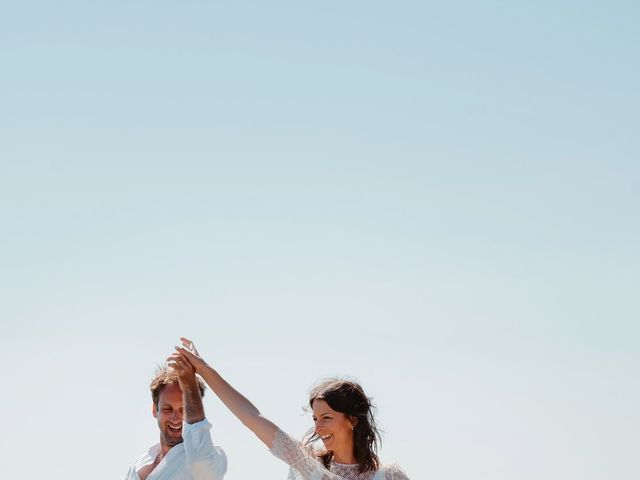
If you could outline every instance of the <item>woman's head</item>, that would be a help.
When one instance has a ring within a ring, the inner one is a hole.
[[[327,467],[336,451],[343,451],[350,448],[359,466],[359,472],[376,470],[379,465],[377,450],[380,438],[373,414],[373,405],[359,384],[350,380],[331,379],[321,383],[310,392],[309,404],[313,412],[315,427],[309,437],[309,441],[322,440],[328,452],[321,457]]]

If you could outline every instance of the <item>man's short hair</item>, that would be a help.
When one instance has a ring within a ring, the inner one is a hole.
[[[163,366],[158,368],[155,375],[150,384],[150,389],[152,396],[153,402],[157,409],[160,394],[167,385],[174,384],[179,384],[177,372],[173,369],[167,366]],[[196,374],[196,380],[200,391],[201,397],[204,397],[206,386],[202,379]]]

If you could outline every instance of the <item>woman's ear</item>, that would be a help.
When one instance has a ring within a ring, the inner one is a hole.
[[[351,428],[352,431],[358,423],[358,421],[357,417],[353,416],[350,416]]]

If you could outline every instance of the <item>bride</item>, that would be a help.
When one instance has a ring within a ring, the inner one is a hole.
[[[270,449],[271,453],[290,465],[289,480],[410,480],[397,464],[383,465],[376,454],[380,436],[373,416],[371,403],[360,385],[351,381],[335,379],[324,382],[311,391],[309,403],[313,413],[314,428],[310,430],[303,444],[295,440],[262,415],[254,405],[222,378],[218,372],[202,359],[195,348],[193,342],[181,337],[182,346],[166,360],[171,368],[186,362],[190,363],[230,411]],[[319,439],[324,443],[324,449],[316,452],[309,444]]]

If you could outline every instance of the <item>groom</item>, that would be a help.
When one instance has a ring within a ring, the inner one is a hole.
[[[196,377],[194,367],[175,353],[169,359],[166,366],[159,370],[150,385],[153,402],[152,414],[157,420],[160,433],[160,442],[152,447],[133,464],[127,475],[126,480],[223,480],[227,467],[227,460],[224,451],[218,446],[213,445],[210,433],[211,424],[206,420],[202,402],[205,386],[201,379]]]

